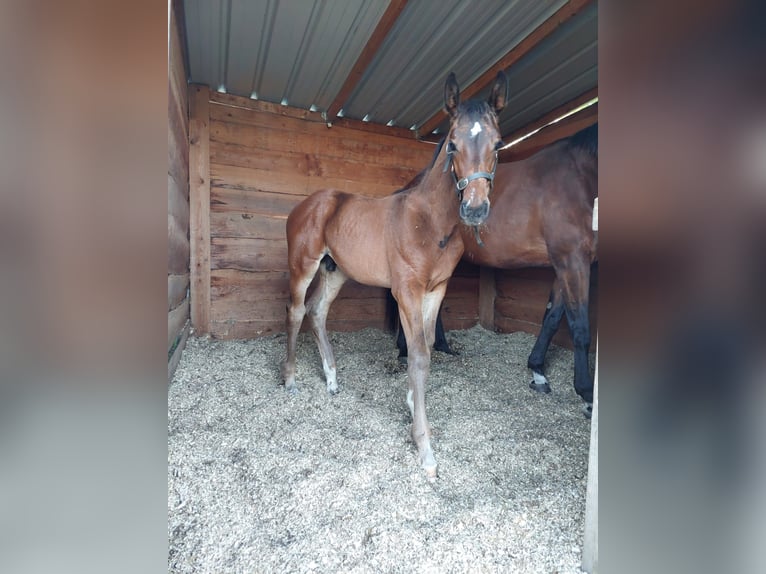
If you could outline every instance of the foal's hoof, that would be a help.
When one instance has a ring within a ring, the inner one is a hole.
[[[293,395],[298,394],[299,390],[297,385],[293,382],[289,383],[285,382],[284,386],[286,392]]]
[[[584,416],[588,419],[592,419],[592,410],[593,406],[592,403],[586,403],[583,407],[583,412]]]
[[[337,394],[339,389],[338,388],[337,384],[333,386],[329,385],[327,386],[327,390],[329,395],[333,396]]]
[[[401,354],[398,358],[399,363],[402,365],[406,366],[408,363],[408,358],[405,354],[405,356],[401,356]]]
[[[529,388],[537,392],[547,394],[551,392],[551,388],[549,383],[538,384],[534,380],[529,383]]]
[[[426,474],[427,480],[432,481],[436,479],[438,475],[437,468],[437,464],[435,459],[432,453],[428,453],[424,458],[421,463],[421,465]]]

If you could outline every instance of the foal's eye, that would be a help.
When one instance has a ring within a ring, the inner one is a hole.
[[[451,140],[447,145],[447,153],[449,154],[457,152],[457,149],[455,145]]]
[[[494,147],[495,150],[498,151],[503,147],[504,147],[505,143],[501,140],[497,142]]]

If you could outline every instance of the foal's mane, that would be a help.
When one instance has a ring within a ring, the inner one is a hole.
[[[429,170],[433,168],[446,139],[445,135],[438,143],[432,158],[428,166],[420,172],[402,188],[394,192],[394,194],[400,194],[408,191],[419,185]]]

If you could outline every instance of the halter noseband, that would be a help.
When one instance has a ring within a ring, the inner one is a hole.
[[[458,180],[454,167],[453,158],[454,151],[445,151],[447,157],[443,171],[444,172],[451,168],[451,172],[456,186],[456,193],[462,202],[462,198],[463,192],[470,182],[476,179],[483,178],[488,180],[490,185],[490,192],[491,192],[496,169],[498,156],[497,151],[495,151],[495,159],[492,170],[491,172],[478,171],[471,174]]]

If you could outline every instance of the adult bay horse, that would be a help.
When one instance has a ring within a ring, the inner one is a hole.
[[[555,276],[539,335],[528,359],[528,366],[534,375],[529,387],[539,392],[550,393],[550,384],[544,373],[544,361],[550,342],[565,314],[573,340],[575,358],[574,389],[586,403],[586,416],[590,412],[593,396],[593,382],[588,363],[590,336],[588,301],[591,263],[596,259],[596,235],[592,230],[593,206],[597,191],[598,149],[598,125],[594,124],[567,138],[557,141],[523,161],[498,164],[491,199],[493,209],[479,228],[459,227],[465,248],[463,260],[479,265],[505,269],[539,266],[553,267]],[[436,332],[437,349],[451,352],[439,317]],[[407,357],[407,344],[400,330],[397,342],[401,357]]]
[[[287,311],[287,357],[282,369],[286,389],[294,392],[297,336],[304,317],[307,313],[321,356],[328,392],[337,392],[336,364],[326,329],[326,318],[331,304],[347,279],[374,286],[389,287],[399,306],[400,321],[410,345],[407,401],[413,420],[411,433],[418,450],[420,463],[430,479],[437,475],[437,465],[430,442],[430,431],[425,412],[425,386],[430,368],[430,350],[434,340],[436,317],[450,277],[463,252],[463,244],[457,229],[460,223],[474,227],[484,222],[490,211],[489,197],[501,142],[497,115],[505,106],[508,91],[506,75],[500,71],[493,84],[488,101],[471,100],[460,103],[458,84],[453,73],[448,77],[444,89],[444,106],[450,121],[447,144],[417,184],[404,193],[378,198],[372,198],[331,190],[317,191],[295,207],[288,217],[286,226],[288,250],[290,300]],[[315,291],[305,303],[306,291],[318,270],[319,278]]]

